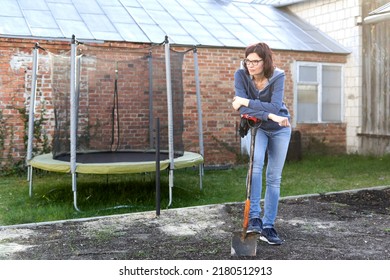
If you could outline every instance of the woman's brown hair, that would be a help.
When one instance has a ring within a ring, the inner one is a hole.
[[[249,54],[254,53],[255,53],[263,60],[264,66],[264,75],[268,80],[273,74],[274,68],[272,55],[273,55],[272,51],[266,43],[259,43],[248,46],[245,51],[245,59]],[[249,75],[249,73],[246,65],[244,62],[244,66],[247,74]]]

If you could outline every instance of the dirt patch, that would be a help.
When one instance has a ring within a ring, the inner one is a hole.
[[[212,259],[225,260],[239,258],[231,256],[231,244],[232,232],[241,230],[243,207],[241,203],[163,210],[160,216],[155,218],[155,212],[138,213],[90,219],[31,225],[23,225],[0,228],[0,259],[60,259],[106,260],[143,259],[161,260],[166,259]],[[272,246],[258,240],[257,257],[247,257],[239,259],[258,259],[281,260],[306,259],[321,260],[333,259],[376,260],[390,260],[390,187],[313,196],[281,199],[276,228],[285,242],[282,246]]]

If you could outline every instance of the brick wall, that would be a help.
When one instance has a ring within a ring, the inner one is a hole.
[[[233,111],[230,104],[234,94],[233,75],[240,61],[243,57],[244,51],[240,49],[218,50],[211,49],[205,50],[199,50],[200,58],[200,62],[203,58],[208,62],[200,66],[200,78],[202,85],[202,97],[203,121],[205,125],[205,147],[206,159],[207,163],[220,164],[232,163],[239,152],[239,148],[241,139],[236,133],[236,129],[239,119],[238,113]],[[346,57],[342,55],[334,55],[302,52],[280,51],[275,50],[274,55],[275,65],[286,71],[285,97],[285,101],[294,119],[293,102],[293,66],[294,61],[306,61],[340,63],[345,63]],[[314,139],[331,147],[330,151],[338,153],[345,152],[345,123],[327,125],[319,124],[311,124],[299,125],[293,130],[300,130],[302,137],[302,145],[303,149],[307,148]],[[226,65],[220,66],[218,71],[217,61],[226,61]]]
[[[31,51],[23,44],[16,46],[9,40],[2,40],[0,43],[1,48],[0,57],[0,119],[0,158],[2,158],[2,165],[7,161],[11,164],[24,156],[24,141],[23,137],[25,128],[24,124],[24,120],[21,116],[20,112],[25,106],[25,78],[27,69],[31,61],[31,57],[27,54]],[[20,65],[26,65],[24,68]],[[15,135],[12,137],[8,136]]]
[[[227,165],[234,164],[240,155],[240,145],[241,139],[237,133],[237,128],[239,121],[239,115],[231,107],[231,102],[234,95],[233,76],[244,54],[244,49],[232,49],[202,48],[197,49],[198,57],[200,88],[201,94],[205,159],[205,165]],[[19,110],[28,109],[29,104],[30,86],[29,82],[31,73],[32,53],[35,41],[29,40],[6,39],[0,39],[0,110],[3,115],[3,119],[7,132],[4,138],[4,146],[0,154],[0,159],[4,165],[9,157],[14,161],[24,161],[26,153],[25,141],[26,125]],[[184,59],[184,70],[183,77],[185,94],[184,99],[184,127],[183,134],[185,150],[199,152],[197,103],[193,62],[193,56],[189,55]],[[286,71],[286,86],[285,99],[293,117],[293,72],[292,66],[295,60],[322,62],[345,63],[347,57],[339,55],[284,51],[275,50],[274,54],[276,66]],[[306,124],[293,128],[301,132],[303,150],[314,139],[333,147],[334,151],[345,152],[345,124],[320,125],[312,124]],[[50,89],[49,79],[44,79],[45,84],[40,86],[41,90],[37,94],[37,108],[43,107],[40,101],[44,100],[47,122],[43,126],[50,138],[53,130],[53,114],[51,104],[52,97]],[[39,44],[52,52],[69,51],[69,42],[55,42],[43,41]],[[98,45],[109,56],[115,47],[124,48],[137,48],[141,46],[128,43],[106,43]],[[179,51],[189,48],[173,47]],[[45,75],[45,63],[41,72]],[[11,129],[14,137],[11,137]]]

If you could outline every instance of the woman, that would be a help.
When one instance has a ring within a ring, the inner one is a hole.
[[[247,47],[245,51],[244,68],[237,70],[234,77],[235,81],[235,96],[232,103],[233,108],[242,115],[247,114],[262,121],[261,127],[257,130],[255,143],[250,200],[249,222],[247,232],[261,233],[260,239],[274,245],[279,245],[284,242],[278,235],[274,227],[275,220],[277,215],[282,171],[285,161],[291,135],[290,120],[290,114],[283,101],[285,76],[284,72],[273,65],[272,51],[266,43],[258,43]],[[263,217],[260,216],[261,212],[262,176],[266,155],[267,153],[266,184]]]

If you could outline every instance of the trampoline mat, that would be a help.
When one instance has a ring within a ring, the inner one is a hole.
[[[130,152],[100,152],[82,153],[78,153],[76,157],[76,163],[105,163],[126,162],[133,162],[156,161],[156,152],[136,152],[132,151]],[[63,154],[65,155],[60,155],[54,158],[57,160],[68,162],[70,161],[70,154]],[[169,158],[168,152],[160,152],[160,160],[165,160]]]

